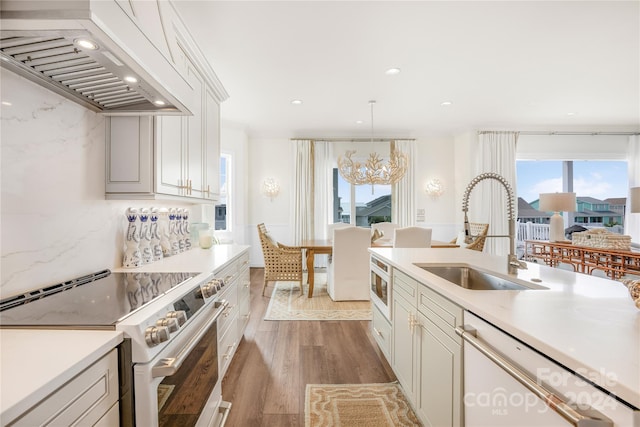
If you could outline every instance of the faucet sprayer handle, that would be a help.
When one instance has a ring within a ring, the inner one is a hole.
[[[465,243],[467,244],[472,243],[472,237],[467,213],[465,211],[464,219],[464,223]]]

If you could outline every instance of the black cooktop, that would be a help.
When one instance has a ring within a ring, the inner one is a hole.
[[[117,322],[164,294],[172,288],[185,282],[200,273],[115,273],[105,270],[98,273],[33,291],[0,301],[0,327],[35,327],[104,328],[113,329]]]

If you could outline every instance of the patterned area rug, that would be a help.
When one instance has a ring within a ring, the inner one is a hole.
[[[326,285],[326,273],[315,274],[314,293],[312,298],[307,298],[307,288],[305,284],[305,294],[301,295],[298,283],[281,281],[276,283],[264,320],[371,320],[372,316],[370,301],[334,301],[328,296]]]
[[[396,383],[388,384],[356,384],[336,385],[308,384],[306,388],[305,403],[305,427],[378,427],[421,426],[404,395],[400,386]]]

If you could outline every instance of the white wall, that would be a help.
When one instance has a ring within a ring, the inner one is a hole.
[[[433,240],[449,241],[457,235],[456,210],[460,210],[461,203],[456,194],[456,170],[453,166],[455,158],[455,149],[454,140],[449,137],[441,137],[437,138],[421,138],[417,140],[417,153],[415,179],[416,199],[416,210],[425,209],[425,222],[416,222],[417,226],[433,228],[432,236]],[[434,178],[442,181],[444,192],[440,197],[434,199],[426,194],[425,189],[427,182]]]
[[[1,235],[0,293],[2,298],[108,268],[115,268],[121,265],[126,224],[124,213],[128,206],[149,207],[149,201],[105,201],[105,118],[3,69],[1,73],[2,101],[13,105],[2,105],[1,120]],[[174,203],[170,206],[191,208],[191,206]]]
[[[293,144],[287,137],[272,139],[253,139],[248,142],[248,197],[249,201],[248,212],[247,239],[245,243],[251,245],[250,262],[251,266],[263,266],[264,264],[256,227],[260,223],[264,223],[269,231],[277,241],[287,244],[292,244],[292,232],[290,215],[292,195],[292,183],[294,178],[293,161]],[[280,186],[280,194],[272,200],[262,194],[262,184],[266,178],[274,178]]]

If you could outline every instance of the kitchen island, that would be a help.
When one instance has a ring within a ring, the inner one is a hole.
[[[599,387],[631,407],[640,408],[640,311],[635,306],[626,287],[618,282],[527,262],[528,269],[518,270],[516,276],[508,276],[506,256],[492,256],[479,252],[462,249],[401,249],[371,248],[370,252],[407,276],[459,306],[466,311],[474,314]],[[425,270],[421,266],[439,264],[467,265],[523,284],[533,289],[488,291],[465,289]]]
[[[0,425],[11,424],[27,412],[34,413],[34,407],[83,373],[94,363],[112,351],[123,339],[123,333],[115,331],[91,331],[36,329],[17,329],[13,330],[3,329],[0,333]],[[51,408],[51,413],[62,412],[62,404],[55,408]],[[110,374],[117,384],[117,369]],[[113,391],[113,399],[117,399],[117,385]],[[98,395],[99,400],[105,400],[102,395]],[[117,420],[117,407],[115,414]]]

